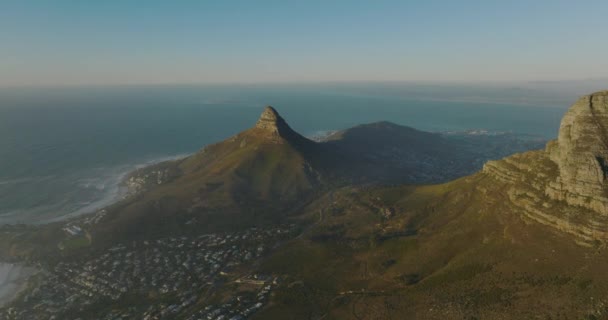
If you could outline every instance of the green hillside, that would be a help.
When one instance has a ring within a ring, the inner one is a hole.
[[[335,193],[333,202],[319,203],[310,215],[321,217],[319,222],[302,237],[294,241],[263,262],[262,271],[285,274],[289,283],[277,292],[269,308],[258,314],[257,319],[486,319],[601,319],[605,314],[607,276],[603,271],[608,265],[608,257],[605,247],[581,247],[568,235],[525,219],[505,201],[501,185],[487,175],[478,174],[446,184],[423,187],[399,187],[377,190],[345,189]]]

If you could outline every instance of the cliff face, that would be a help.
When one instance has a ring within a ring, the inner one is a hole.
[[[562,120],[557,141],[549,142],[545,150],[520,154],[501,160],[488,162],[484,167],[483,172],[506,184],[505,190],[509,196],[509,200],[528,218],[551,226],[574,235],[583,242],[588,243],[598,240],[608,241],[608,186],[606,182],[608,171],[608,90],[581,97],[568,111]]]
[[[572,205],[581,206],[603,214],[608,214],[608,203],[606,179],[608,168],[608,91],[603,91],[581,98],[571,107],[562,120],[557,141],[548,145],[547,152],[549,156],[559,167],[559,175],[547,188],[547,194],[556,199],[563,200]]]

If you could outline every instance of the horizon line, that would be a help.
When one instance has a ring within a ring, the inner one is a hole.
[[[470,85],[489,86],[504,85],[527,84],[556,84],[572,82],[603,81],[608,81],[608,78],[603,78],[598,78],[561,79],[555,80],[540,79],[534,80],[479,80],[475,81],[469,80],[300,80],[278,81],[258,81],[260,82],[246,81],[204,82],[152,82],[148,83],[144,82],[136,83],[131,82],[117,83],[74,83],[52,84],[30,84],[0,85],[0,89],[58,89],[81,88],[93,88],[134,87],[138,87],[205,86],[269,86],[292,85],[356,84],[399,84],[422,85]]]

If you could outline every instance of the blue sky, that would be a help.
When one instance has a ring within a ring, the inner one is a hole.
[[[608,78],[608,44],[606,40],[608,1],[490,1],[313,1],[204,1],[72,1],[64,0],[42,1],[24,1],[2,0],[0,4],[0,86],[181,83],[237,83],[349,81],[492,82]]]

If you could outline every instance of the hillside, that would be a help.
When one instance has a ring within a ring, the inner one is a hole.
[[[605,319],[608,315],[608,278],[603,271],[608,267],[608,252],[606,248],[606,221],[603,165],[606,153],[604,147],[607,103],[605,91],[580,98],[563,118],[558,140],[549,143],[547,149],[519,154],[497,161],[489,161],[482,172],[444,184],[418,187],[368,188],[346,188],[310,208],[309,219],[316,219],[318,223],[303,236],[265,260],[261,268],[265,272],[280,273],[289,279],[290,285],[282,287],[271,306],[257,315],[257,319],[281,319],[291,313],[293,319],[494,319]]]
[[[507,133],[470,134],[466,132],[434,133],[417,130],[413,128],[385,121],[360,125],[333,133],[321,141],[331,150],[335,150],[346,157],[351,166],[345,175],[351,177],[351,183],[416,184],[425,184],[447,182],[479,171],[486,161],[499,159],[514,153],[543,148],[544,139]]]
[[[4,238],[4,250],[0,251],[8,260],[16,256],[33,256],[55,257],[57,246],[63,247],[65,242],[81,246],[107,247],[121,240],[151,238],[176,234],[199,234],[206,231],[231,230],[256,225],[274,224],[301,213],[304,206],[334,189],[351,185],[368,185],[429,183],[446,181],[478,171],[486,160],[493,159],[518,151],[537,148],[538,142],[533,140],[528,141],[512,135],[478,135],[456,134],[445,135],[425,132],[387,122],[362,125],[340,131],[321,142],[313,142],[294,131],[274,108],[267,106],[254,126],[223,141],[207,146],[198,152],[183,159],[165,162],[136,170],[124,180],[129,192],[125,199],[93,214],[39,228],[25,227],[11,230]],[[79,226],[87,232],[89,239],[75,241],[61,229],[71,225]]]
[[[366,124],[339,131],[325,138],[323,144],[328,146],[333,150],[337,150],[348,158],[351,172],[349,176],[354,177],[353,182],[381,183],[428,183],[448,180],[454,177],[447,172],[455,172],[448,169],[453,164],[447,161],[450,154],[454,158],[465,157],[469,154],[438,134],[425,132],[388,122],[378,122],[376,123]],[[459,171],[462,177],[464,172]]]
[[[608,279],[603,271],[608,265],[608,256],[604,246],[580,246],[572,236],[530,220],[508,201],[507,185],[482,172],[447,184],[423,187],[397,187],[377,190],[347,189],[334,193],[333,198],[311,210],[311,216],[319,222],[303,236],[280,249],[261,264],[260,272],[281,274],[288,284],[278,290],[270,307],[259,313],[257,319],[282,319],[291,315],[291,319],[327,318],[336,319],[523,319],[531,318],[562,319],[603,319],[606,313]]]
[[[314,142],[295,132],[273,107],[267,107],[262,113],[255,126],[218,143],[207,146],[193,155],[180,160],[162,163],[138,170],[129,176],[126,182],[132,194],[126,201],[109,209],[101,222],[91,232],[97,242],[108,236],[110,241],[120,234],[130,238],[136,235],[170,234],[178,230],[185,232],[182,226],[188,222],[188,229],[198,232],[197,226],[206,230],[241,227],[280,221],[293,214],[298,214],[302,206],[333,189],[355,184],[370,184],[430,183],[450,180],[476,171],[485,160],[537,145],[533,144],[516,145],[499,138],[481,143],[471,138],[457,139],[385,122],[363,125],[337,132],[321,142]],[[496,156],[494,146],[502,146]],[[484,153],[485,148],[492,152]]]
[[[500,144],[516,141],[509,135],[473,137],[428,133],[386,122],[364,125],[338,132],[324,142],[314,142],[294,132],[272,107],[267,107],[254,127],[181,160],[162,163],[134,172],[125,182],[133,190],[126,199],[98,212],[61,223],[35,227],[16,226],[2,229],[2,253],[16,261],[25,260],[46,271],[33,280],[31,288],[0,313],[19,315],[9,319],[46,319],[53,315],[65,318],[103,318],[194,319],[200,318],[307,319],[516,319],[534,318],[561,319],[597,319],[606,314],[608,280],[602,271],[608,266],[602,234],[602,212],[591,212],[595,205],[581,206],[539,191],[562,179],[560,169],[572,170],[562,163],[584,164],[577,172],[585,172],[585,160],[555,163],[549,155],[554,151],[533,151],[486,163],[483,171],[443,184],[416,186],[385,183],[420,180],[429,182],[472,170],[485,158],[535,144],[537,140],[508,147]],[[550,143],[548,150],[571,147],[576,144],[573,133]],[[600,164],[602,150],[589,153]],[[598,187],[568,189],[561,190],[598,191]],[[575,118],[567,128],[578,128],[581,122]],[[571,154],[572,158],[582,156],[581,147]],[[483,146],[493,146],[489,152],[478,150]],[[596,135],[588,124],[583,131]],[[593,99],[594,109],[603,105]],[[581,114],[574,105],[572,114]]]
[[[329,171],[321,157],[324,153],[320,145],[302,136],[290,128],[283,118],[271,107],[267,107],[253,127],[218,143],[207,146],[193,155],[180,160],[163,163],[134,172],[126,181],[132,191],[131,197],[118,206],[109,209],[107,215],[92,229],[93,238],[99,240],[118,236],[132,238],[136,235],[149,236],[174,233],[178,230],[196,232],[226,228],[236,228],[282,220],[295,208],[311,199],[324,188]]]

